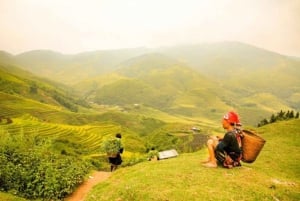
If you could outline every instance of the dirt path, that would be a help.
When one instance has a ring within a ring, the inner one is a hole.
[[[92,188],[92,187],[100,182],[105,180],[109,177],[111,173],[110,172],[106,172],[100,171],[99,172],[95,172],[90,176],[88,180],[87,180],[80,186],[79,187],[76,191],[67,198],[66,197],[66,201],[84,201],[84,199],[87,194]]]

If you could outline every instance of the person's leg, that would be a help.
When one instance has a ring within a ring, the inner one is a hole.
[[[204,166],[211,167],[217,167],[217,162],[215,156],[215,149],[218,143],[218,139],[215,137],[211,137],[207,142],[208,153],[209,155],[208,159],[205,163]]]
[[[117,167],[116,165],[112,164],[111,165],[111,172],[115,171]]]

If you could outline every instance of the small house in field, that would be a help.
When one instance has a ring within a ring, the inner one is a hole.
[[[194,133],[195,134],[199,133],[200,131],[200,129],[196,127],[192,127],[191,129]]]
[[[168,150],[159,152],[159,160],[166,159],[174,157],[177,157],[178,155],[177,151],[174,149],[170,149],[172,150]]]

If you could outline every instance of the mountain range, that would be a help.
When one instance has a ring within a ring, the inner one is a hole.
[[[1,77],[2,83],[1,87],[3,92],[9,92],[5,89],[8,83],[14,89],[13,93],[45,103],[53,105],[61,105],[74,111],[85,107],[89,104],[105,105],[127,107],[131,105],[142,105],[171,115],[185,118],[202,119],[216,122],[225,111],[233,109],[239,112],[245,124],[255,125],[258,120],[281,110],[300,110],[300,59],[283,55],[249,45],[237,42],[225,42],[223,43],[205,44],[159,48],[152,49],[142,48],[86,52],[72,55],[68,55],[48,50],[38,50],[27,52],[17,55],[12,55],[4,51],[0,52]],[[25,88],[29,89],[29,93],[25,93]],[[53,93],[57,93],[55,100]]]
[[[132,175],[134,183],[141,177],[136,175],[137,170],[147,170],[141,173],[142,177],[150,170],[156,170],[158,174],[148,174],[150,186],[161,182],[161,176],[153,180],[153,175],[170,175],[172,185],[181,183],[182,179],[178,179],[178,173],[186,178],[193,178],[190,173],[198,172],[200,177],[207,178],[203,173],[209,170],[199,167],[199,160],[206,157],[207,151],[203,149],[209,135],[220,135],[224,132],[220,121],[227,111],[234,110],[240,114],[243,129],[255,130],[265,138],[267,142],[256,168],[245,164],[243,169],[237,169],[244,176],[250,172],[256,175],[261,170],[259,185],[246,178],[244,184],[254,184],[253,189],[257,187],[259,194],[253,194],[253,190],[245,191],[248,197],[271,195],[275,198],[273,191],[288,197],[296,196],[295,191],[286,191],[294,185],[294,181],[282,188],[286,182],[277,182],[288,180],[297,170],[295,157],[284,157],[273,153],[280,143],[280,153],[293,153],[298,142],[297,134],[299,119],[284,121],[255,128],[261,121],[280,111],[300,110],[300,58],[290,57],[238,42],[226,42],[226,43],[204,44],[150,49],[142,48],[86,52],[70,55],[48,50],[36,50],[15,55],[0,50],[0,131],[5,156],[18,156],[14,150],[20,146],[21,165],[18,159],[15,167],[8,163],[9,168],[19,170],[18,180],[26,181],[21,175],[28,175],[29,185],[32,180],[32,171],[25,173],[22,168],[22,161],[28,161],[27,153],[34,156],[34,152],[28,152],[29,142],[42,145],[40,149],[52,159],[45,167],[52,177],[48,181],[57,180],[53,170],[60,169],[64,174],[68,171],[60,166],[52,166],[55,162],[54,153],[67,161],[66,166],[73,168],[67,157],[74,157],[75,161],[85,161],[90,168],[108,170],[107,155],[101,148],[105,141],[122,132],[122,143],[125,147],[122,166],[136,166],[118,170],[114,173],[118,181],[97,189],[96,196],[105,195],[121,181],[128,182],[128,177],[122,180],[117,174]],[[178,159],[155,163],[140,163],[146,160],[147,152],[154,148],[159,151],[174,149],[181,155]],[[115,198],[105,196],[109,199],[118,199],[123,195],[136,198],[135,193],[128,195],[128,187]],[[208,184],[216,185],[215,179],[220,177],[220,169]],[[273,171],[272,175],[264,175],[266,169]],[[1,198],[5,198],[10,194],[1,192]],[[181,200],[182,194],[173,198]],[[176,162],[179,168],[172,168]],[[272,183],[267,177],[277,181]],[[261,190],[261,184],[265,186],[265,190]],[[288,174],[278,175],[287,172],[281,170],[288,170]],[[4,168],[9,173],[11,169]],[[143,199],[145,194],[139,195]],[[160,186],[157,191],[162,191]],[[187,186],[185,181],[182,185]],[[135,189],[140,192],[141,188]]]

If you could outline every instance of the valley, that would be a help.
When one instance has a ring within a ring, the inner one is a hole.
[[[68,157],[85,161],[90,165],[89,169],[108,170],[106,155],[101,149],[101,143],[116,133],[123,133],[125,151],[123,167],[130,166],[145,161],[147,152],[153,147],[159,150],[176,149],[180,153],[193,153],[203,149],[208,135],[223,134],[223,130],[220,123],[222,116],[231,109],[238,112],[244,127],[255,128],[260,121],[280,111],[300,111],[300,60],[261,49],[242,43],[229,42],[221,43],[151,49],[142,48],[86,52],[72,55],[68,55],[48,50],[37,50],[16,55],[0,51],[0,132],[3,144],[15,139],[26,139],[35,143],[45,140],[48,151],[60,157]],[[198,132],[192,131],[193,127],[199,128]],[[41,147],[42,154],[45,148]],[[68,192],[62,192],[62,196]]]

